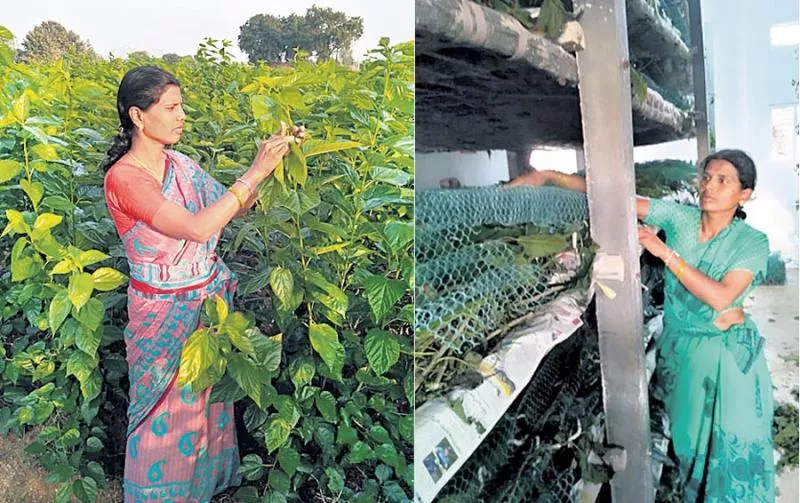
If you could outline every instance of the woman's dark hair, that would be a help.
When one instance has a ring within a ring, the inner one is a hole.
[[[740,183],[741,189],[755,189],[757,176],[755,164],[752,158],[746,152],[736,149],[721,150],[709,155],[701,162],[702,172],[705,173],[706,169],[712,160],[723,160],[728,162],[736,168]],[[738,206],[734,216],[743,220],[747,217],[741,206]]]
[[[101,165],[104,172],[106,171],[130,149],[133,133],[135,126],[128,113],[129,109],[134,106],[145,110],[158,101],[160,97],[169,85],[174,85],[180,87],[180,83],[172,74],[154,66],[140,66],[129,70],[124,76],[119,86],[116,105],[121,124],[117,135],[113,138],[112,143]]]

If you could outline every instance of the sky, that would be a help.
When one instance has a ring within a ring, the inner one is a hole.
[[[16,1],[4,7],[0,24],[12,31],[19,45],[30,30],[44,21],[57,21],[89,42],[97,53],[106,56],[110,53],[121,57],[130,52],[143,50],[154,56],[170,53],[193,55],[204,38],[228,39],[233,42],[232,53],[239,61],[246,61],[246,56],[238,49],[237,42],[240,26],[257,13],[284,16],[294,13],[302,15],[313,5],[332,8],[348,15],[363,17],[364,34],[354,45],[353,57],[359,61],[369,49],[376,48],[381,37],[388,36],[393,44],[408,41],[414,38],[414,0],[383,2],[365,0],[294,0],[287,2],[244,0],[139,0],[135,2],[109,2],[105,0],[38,0],[35,9]]]

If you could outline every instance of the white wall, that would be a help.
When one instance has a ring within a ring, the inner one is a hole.
[[[500,181],[507,181],[509,177],[507,154],[504,150],[494,150],[488,155],[486,151],[478,152],[448,152],[423,154],[417,152],[415,162],[415,187],[420,188],[438,188],[440,180],[451,177],[458,178],[462,186],[483,186],[495,184]]]
[[[792,61],[796,47],[771,47],[770,28],[777,23],[798,22],[797,0],[776,0],[756,8],[750,0],[705,0],[703,6],[705,19],[712,27],[709,43],[713,46],[714,64],[712,68],[715,91],[715,123],[717,148],[739,148],[752,154],[758,168],[758,179],[754,200],[745,206],[750,224],[767,233],[772,250],[778,250],[796,265],[798,261],[798,216],[794,203],[798,198],[798,178],[793,169],[796,160],[775,161],[771,159],[771,106],[796,100],[790,82],[798,77],[797,60]]]

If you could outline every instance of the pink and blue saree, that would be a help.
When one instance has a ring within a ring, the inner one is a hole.
[[[210,389],[195,394],[188,387],[178,388],[176,381],[181,351],[189,336],[199,326],[202,303],[206,298],[221,295],[231,306],[236,285],[236,277],[215,254],[219,233],[203,244],[170,238],[156,231],[142,221],[138,222],[121,236],[130,267],[130,283],[128,291],[129,323],[125,330],[130,386],[129,421],[124,473],[124,502],[208,502],[216,494],[229,487],[239,485],[241,480],[237,472],[239,461],[233,404],[210,403]],[[167,151],[169,162],[162,189],[163,196],[195,213],[217,200],[226,189],[187,157],[174,151]]]

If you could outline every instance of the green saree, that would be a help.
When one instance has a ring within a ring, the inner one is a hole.
[[[664,402],[670,419],[673,448],[679,460],[679,468],[684,490],[684,502],[774,502],[775,494],[772,437],[773,402],[771,380],[763,350],[764,340],[753,321],[746,314],[746,322],[721,332],[713,323],[719,313],[686,290],[669,270],[665,270],[664,332],[659,340],[654,392]],[[669,244],[687,263],[718,282],[731,270],[742,269],[752,271],[753,282],[731,307],[740,307],[751,291],[763,281],[769,249],[767,237],[738,218],[707,242],[699,242],[701,209],[668,201],[651,199],[649,211],[643,222],[663,228]]]

